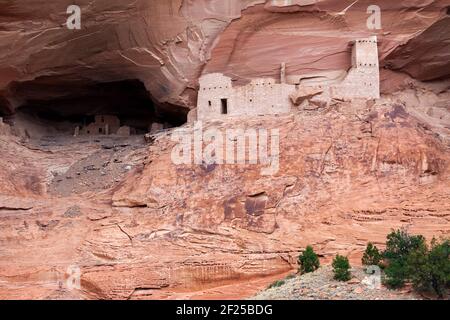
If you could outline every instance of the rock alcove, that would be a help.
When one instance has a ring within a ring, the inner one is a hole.
[[[9,95],[18,106],[14,109],[8,107],[7,101],[0,102],[0,116],[18,132],[22,132],[29,137],[40,137],[48,135],[74,135],[76,127],[83,128],[95,122],[96,116],[112,116],[120,120],[120,126],[130,127],[131,134],[145,134],[154,128],[161,129],[179,126],[186,122],[187,111],[170,105],[156,104],[142,82],[134,79],[111,82],[99,82],[62,79],[55,79],[51,77],[43,77],[30,81],[13,83],[9,89]],[[95,135],[105,134],[104,130],[89,133]]]

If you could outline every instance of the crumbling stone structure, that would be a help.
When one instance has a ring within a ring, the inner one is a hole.
[[[129,136],[136,133],[136,131],[135,129],[128,126],[122,126],[117,130],[116,134],[119,136]]]
[[[95,122],[89,124],[80,130],[80,134],[95,135],[107,135],[112,134],[117,132],[120,127],[120,121],[118,117],[109,115],[96,115],[95,118]]]
[[[152,123],[149,127],[149,132],[151,133],[155,133],[164,129],[164,124],[156,122]]]
[[[242,115],[262,115],[287,113],[291,111],[293,103],[290,97],[297,89],[318,88],[326,98],[349,99],[357,98],[376,99],[380,98],[379,85],[379,68],[377,38],[373,37],[352,41],[352,67],[348,72],[332,81],[303,81],[304,77],[300,76],[286,76],[286,64],[282,64],[280,70],[280,84],[275,79],[267,78],[258,78],[243,86],[233,87],[231,78],[219,73],[208,74],[201,77],[199,81],[200,86],[198,95],[197,114],[197,120],[212,119],[227,115],[235,116]]]
[[[254,79],[250,84],[244,86],[233,88],[231,78],[218,73],[213,73],[201,77],[200,82],[200,88],[198,100],[197,115],[198,119],[215,118],[220,115],[258,115],[288,113],[291,109],[291,103],[289,99],[289,93],[295,90],[295,86],[287,84],[276,84],[275,79],[265,78]]]
[[[339,84],[331,86],[331,97],[346,99],[353,98],[358,98],[379,99],[380,95],[379,82],[380,82],[379,73],[379,62],[377,42],[377,37],[375,36],[369,38],[357,40],[353,42],[352,53],[352,67],[343,81]]]
[[[75,128],[74,136],[83,135],[105,135],[116,134],[124,136],[128,136],[134,132],[130,127],[126,126],[121,127],[119,118],[115,116],[109,115],[95,115],[95,121],[82,128],[78,127]]]

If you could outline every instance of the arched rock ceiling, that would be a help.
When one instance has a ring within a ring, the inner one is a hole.
[[[81,82],[109,82],[130,79],[140,79],[157,102],[192,108],[195,104],[195,94],[198,78],[202,73],[213,72],[228,73],[239,79],[264,76],[276,76],[280,62],[287,62],[289,73],[299,73],[343,69],[349,67],[348,42],[354,38],[373,33],[366,28],[367,9],[374,1],[359,0],[342,15],[337,14],[355,1],[329,0],[324,1],[304,0],[280,1],[248,0],[80,0],[76,3],[82,7],[82,30],[68,30],[64,24],[67,18],[66,10],[73,0],[46,2],[39,0],[0,0],[0,108],[13,109],[28,99],[27,95],[18,96],[11,88],[20,87],[20,83],[42,78],[55,85],[43,90],[42,95],[51,99],[62,88],[70,92],[71,85]],[[382,8],[382,29],[377,33],[382,41],[380,47],[382,63],[395,70],[407,73],[421,80],[449,77],[449,45],[450,29],[447,11],[450,4],[449,0],[401,1],[380,0],[375,2]]]

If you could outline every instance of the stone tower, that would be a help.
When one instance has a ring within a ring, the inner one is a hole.
[[[373,36],[368,38],[356,40],[353,45],[352,52],[352,64],[353,68],[368,68],[370,69],[379,67],[379,62],[377,42],[377,36]]]
[[[376,99],[380,98],[379,71],[379,63],[377,37],[373,36],[367,38],[359,39],[352,42],[352,66],[343,82],[332,87],[331,90],[331,96],[337,98],[355,98]]]

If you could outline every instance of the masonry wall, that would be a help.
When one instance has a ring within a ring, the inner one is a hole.
[[[379,63],[377,41],[376,36],[368,38],[356,40],[352,48],[352,67],[343,81],[339,84],[331,86],[330,95],[335,98],[371,98],[376,99],[380,98],[379,77]]]
[[[218,118],[223,115],[237,116],[242,115],[255,115],[280,114],[290,112],[293,106],[289,96],[296,91],[296,84],[276,83],[275,79],[255,79],[248,85],[237,87],[233,87],[231,78],[219,73],[205,75],[200,78],[200,87],[198,96],[197,115],[197,120]],[[379,79],[379,69],[377,37],[371,37],[354,41],[352,49],[352,67],[342,81],[336,84],[325,83],[315,83],[315,86],[323,87],[325,95],[333,98],[348,99],[357,98],[376,99],[380,98]],[[285,79],[285,65],[281,66],[281,79]],[[303,88],[311,85],[299,83]]]
[[[100,134],[115,134],[120,127],[120,120],[116,116],[104,115],[96,115],[95,118],[95,122],[89,124],[85,127],[81,129],[80,133],[83,134],[97,135]]]
[[[245,86],[239,87],[234,90],[234,102],[236,106],[233,111],[237,115],[241,114],[246,115],[254,115],[277,114],[287,113],[291,111],[291,102],[289,96],[295,89],[295,85],[281,84],[276,84],[274,79],[257,79]]]
[[[227,99],[227,102],[229,113],[235,112],[234,93],[232,86],[231,78],[230,78],[218,73],[214,73],[200,77],[200,89],[198,95],[198,99],[197,118],[200,120],[214,118],[221,115],[221,108],[222,106],[221,99]]]
[[[197,115],[199,120],[216,118],[223,114],[223,100],[226,100],[226,114],[231,116],[246,115],[259,115],[289,113],[292,105],[288,95],[295,90],[295,86],[287,84],[277,84],[274,79],[256,79],[247,85],[233,88],[231,79],[221,74],[216,73],[203,76],[200,80],[200,88],[198,98],[198,102]]]

